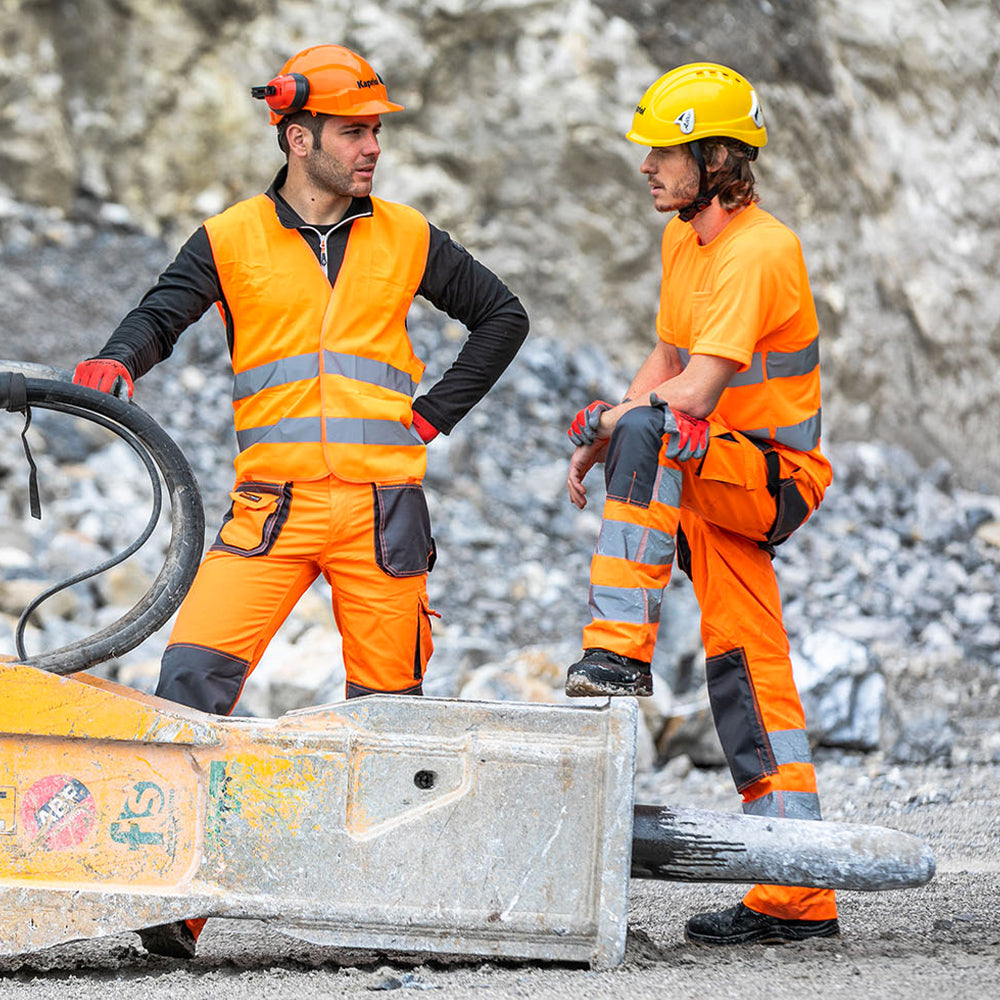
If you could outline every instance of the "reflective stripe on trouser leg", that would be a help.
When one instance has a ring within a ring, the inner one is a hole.
[[[682,477],[680,464],[662,457],[662,411],[649,407],[639,407],[627,412],[617,424],[609,445],[605,471],[607,491],[601,531],[591,566],[590,608],[592,620],[583,630],[583,648],[600,647],[647,662],[651,661],[660,617],[661,594],[669,581],[674,556]]]
[[[792,674],[787,637],[783,625],[779,592],[770,556],[753,541],[720,528],[685,509],[680,521],[691,550],[692,581],[701,610],[709,693],[718,732],[747,814],[781,817],[820,819],[819,802],[801,705]],[[754,910],[787,919],[829,919],[837,915],[833,891],[807,888],[757,885],[743,899]]]

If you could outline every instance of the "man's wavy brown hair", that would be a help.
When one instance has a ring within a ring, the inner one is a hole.
[[[755,177],[751,168],[750,154],[755,153],[754,148],[738,140],[724,137],[717,137],[701,140],[702,151],[707,165],[715,162],[720,150],[724,152],[725,158],[720,168],[710,174],[710,183],[717,189],[720,206],[725,210],[730,211],[760,200],[755,188]]]

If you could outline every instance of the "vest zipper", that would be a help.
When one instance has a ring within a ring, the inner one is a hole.
[[[321,232],[318,228],[307,225],[298,227],[300,231],[307,229],[316,234],[319,246],[318,258],[321,268],[329,281],[327,244],[330,233],[337,227],[333,227],[325,233]]]
[[[319,242],[319,262],[329,281],[327,243],[330,235],[342,226],[360,218],[370,217],[372,213],[368,212],[349,216],[342,219],[337,223],[333,225],[324,233],[317,228],[307,224],[297,227],[299,230],[308,229],[317,235]]]

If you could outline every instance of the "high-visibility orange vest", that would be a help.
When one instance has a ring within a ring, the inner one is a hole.
[[[428,222],[413,208],[372,198],[373,215],[354,220],[341,267],[332,288],[315,254],[299,232],[281,225],[271,199],[263,194],[237,204],[205,222],[225,302],[233,321],[234,416],[239,452],[235,462],[238,481],[314,480],[331,474],[354,483],[420,481],[426,469],[426,448],[412,430],[412,397],[426,367],[414,353],[404,321],[425,270],[429,239]]]

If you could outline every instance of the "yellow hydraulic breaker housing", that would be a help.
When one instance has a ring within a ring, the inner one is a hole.
[[[8,955],[190,917],[217,916],[279,920],[281,930],[319,943],[376,949],[580,960],[599,966],[618,963],[624,953],[636,716],[634,701],[586,709],[377,696],[289,714],[275,721],[210,716],[83,674],[61,677],[9,660],[0,664],[0,953]]]

